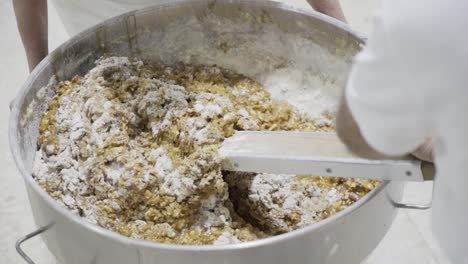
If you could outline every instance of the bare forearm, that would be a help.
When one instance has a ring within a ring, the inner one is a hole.
[[[47,12],[47,0],[13,0],[13,2],[18,28],[28,60],[29,70],[31,70],[48,54],[48,31],[47,27],[48,23]]]
[[[327,15],[335,18],[344,22],[346,22],[346,19],[342,10],[339,0],[308,0],[308,1],[313,8],[317,11]]]

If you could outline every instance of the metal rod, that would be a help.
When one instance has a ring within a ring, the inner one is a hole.
[[[23,251],[21,247],[22,243],[46,231],[51,228],[53,224],[52,223],[35,230],[37,231],[32,232],[21,238],[16,241],[15,246],[16,250],[21,257],[29,264],[35,264],[35,262]]]

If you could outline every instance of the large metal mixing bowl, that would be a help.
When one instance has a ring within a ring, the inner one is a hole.
[[[216,264],[253,263],[257,264],[288,263],[295,264],[314,263],[327,264],[360,263],[376,246],[390,227],[396,212],[391,200],[401,198],[403,186],[399,183],[383,182],[373,191],[350,207],[334,216],[311,226],[282,235],[252,242],[223,246],[186,246],[161,244],[128,238],[89,223],[63,208],[38,186],[31,176],[31,170],[35,154],[39,120],[47,104],[46,96],[37,93],[54,75],[60,80],[84,73],[92,67],[95,60],[105,54],[132,56],[169,63],[180,62],[200,64],[216,64],[256,78],[285,67],[292,67],[304,75],[305,83],[310,75],[320,76],[324,81],[337,87],[344,86],[351,59],[359,51],[361,40],[343,24],[320,14],[298,10],[275,2],[253,1],[216,1],[198,0],[171,3],[132,12],[108,20],[76,36],[52,52],[31,74],[15,100],[10,121],[10,144],[15,161],[25,181],[36,224],[45,230],[42,236],[50,250],[60,262],[69,264],[106,263],[124,263]],[[340,93],[339,89],[329,93],[336,96]]]

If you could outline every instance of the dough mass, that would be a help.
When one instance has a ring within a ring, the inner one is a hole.
[[[334,127],[317,123],[285,102],[272,100],[267,90],[250,78],[213,66],[205,66],[148,64],[122,57],[109,57],[98,60],[95,67],[84,76],[76,76],[71,80],[58,83],[54,86],[55,93],[41,122],[33,176],[42,188],[61,204],[76,214],[105,228],[130,237],[165,243],[186,244],[226,244],[253,240],[290,231],[319,221],[345,208],[374,188],[378,182],[374,181],[331,178],[222,173],[217,150],[221,142],[238,130],[280,130],[331,131]]]

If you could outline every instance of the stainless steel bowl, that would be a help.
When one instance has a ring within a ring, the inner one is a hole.
[[[207,264],[222,263],[226,264],[243,263],[269,264],[274,263],[316,263],[327,264],[360,263],[376,246],[390,227],[396,211],[392,201],[401,198],[403,187],[400,183],[383,182],[376,189],[347,209],[321,222],[293,232],[257,241],[225,246],[188,246],[161,244],[128,238],[89,223],[63,208],[38,186],[31,176],[31,170],[35,154],[39,120],[47,105],[47,98],[37,93],[54,76],[60,80],[84,73],[92,67],[95,60],[105,54],[132,56],[169,63],[180,62],[200,64],[214,64],[234,70],[255,78],[285,67],[293,67],[305,76],[315,75],[338,88],[344,86],[351,59],[358,52],[362,40],[345,25],[321,14],[299,10],[279,3],[259,1],[216,1],[198,0],[178,2],[156,6],[132,12],[110,19],[80,34],[63,44],[42,61],[29,77],[14,102],[10,122],[10,145],[16,163],[25,181],[36,224],[45,231],[42,236],[51,252],[63,263],[71,264],[96,263],[180,263]],[[329,93],[338,97],[340,88]]]

